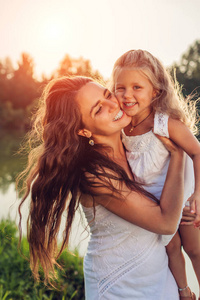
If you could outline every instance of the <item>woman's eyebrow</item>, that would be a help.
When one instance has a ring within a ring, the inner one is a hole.
[[[108,89],[105,89],[103,93],[104,97],[108,91]]]

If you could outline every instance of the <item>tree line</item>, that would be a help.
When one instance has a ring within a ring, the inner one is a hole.
[[[16,130],[24,133],[30,129],[30,121],[32,113],[36,105],[45,84],[50,80],[57,77],[67,75],[79,75],[88,76],[105,82],[105,80],[98,70],[93,70],[90,61],[81,57],[76,59],[66,55],[60,63],[56,71],[48,78],[44,76],[39,81],[34,75],[34,60],[28,53],[22,53],[16,69],[14,68],[10,59],[8,58],[0,61],[0,132],[7,130],[9,131]],[[200,90],[200,40],[195,41],[181,57],[179,62],[174,63],[172,66],[168,67],[169,71],[173,74],[176,69],[176,77],[180,85],[182,86],[184,95],[186,96],[195,92],[197,97]]]
[[[11,60],[8,58],[0,61],[0,131],[5,130],[26,132],[30,127],[30,120],[33,110],[37,106],[37,102],[46,83],[50,80],[54,78],[66,75],[79,75],[88,76],[102,80],[104,79],[97,70],[92,69],[90,61],[81,57],[77,59],[72,58],[67,54],[60,63],[56,71],[48,78],[44,76],[39,81],[34,75],[34,62],[32,57],[26,53],[22,53],[16,69],[14,69]]]

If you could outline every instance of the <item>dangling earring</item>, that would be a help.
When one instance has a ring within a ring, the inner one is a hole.
[[[91,138],[89,138],[89,144],[92,146],[94,146],[94,140]]]

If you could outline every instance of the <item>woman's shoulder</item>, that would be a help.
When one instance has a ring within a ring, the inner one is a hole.
[[[86,208],[90,208],[94,207],[94,205],[93,200],[91,196],[87,194],[81,194],[80,198],[80,202],[82,206]]]

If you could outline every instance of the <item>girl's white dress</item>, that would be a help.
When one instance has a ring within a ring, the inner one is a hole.
[[[143,184],[144,188],[155,196],[160,199],[161,194],[162,190],[165,180],[168,168],[170,157],[169,153],[162,143],[154,134],[155,133],[162,136],[169,138],[168,125],[168,115],[163,113],[156,112],[154,118],[154,132],[153,134],[152,130],[144,134],[136,136],[126,136],[122,129],[122,140],[127,152],[126,151],[127,158],[136,180]],[[185,171],[184,201],[185,203],[194,190],[194,178],[193,163],[191,158],[186,154]]]
[[[154,133],[163,136],[169,138],[168,125],[168,121],[169,117],[167,114],[161,113],[156,112],[154,118],[154,132],[152,130],[144,134],[136,136],[126,136],[122,129],[122,140],[124,145],[126,149],[126,153],[129,164],[136,180],[137,181],[142,184],[145,189],[146,190],[154,195],[159,201],[165,181],[168,168],[170,158],[170,154],[162,143],[155,135]],[[184,204],[188,205],[187,200],[191,195],[194,191],[194,176],[193,163],[191,159],[187,154],[185,160],[184,183]],[[166,246],[174,235],[169,236],[162,236],[162,241]],[[178,223],[177,226],[178,229]]]

